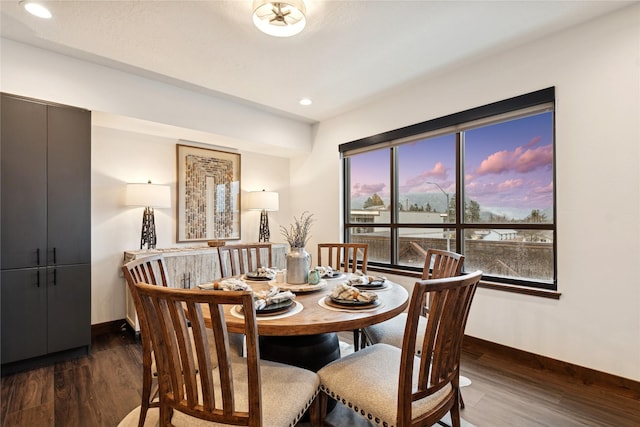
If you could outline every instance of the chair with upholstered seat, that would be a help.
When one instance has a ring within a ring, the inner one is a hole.
[[[349,273],[355,273],[359,271],[366,274],[367,270],[368,252],[368,244],[364,243],[319,243],[318,248],[317,265],[325,267],[329,266],[335,271],[341,271]],[[360,329],[353,330],[354,350],[358,351],[360,347],[366,345],[365,337]]]
[[[454,252],[435,249],[429,249],[427,252],[422,274],[422,280],[444,278],[460,275],[463,267],[464,256]],[[384,322],[367,327],[363,331],[368,342],[373,343],[386,343],[401,348],[403,339],[407,317],[407,313],[403,313],[395,317]],[[419,319],[418,331],[419,337],[417,341],[421,342],[420,338],[424,333],[426,326],[426,319],[424,316]],[[426,295],[423,314],[427,313],[429,309],[429,294]],[[416,347],[416,354],[420,355],[420,348]]]
[[[139,311],[141,324],[146,324],[141,332],[148,334],[157,360],[160,410],[148,413],[147,424],[167,426],[214,426],[226,425],[283,427],[295,425],[308,408],[313,427],[319,425],[318,399],[319,381],[317,374],[308,370],[288,365],[260,360],[253,293],[249,291],[216,291],[176,289],[137,283],[134,287],[134,300]],[[246,337],[247,357],[236,357],[230,349],[223,307],[238,304],[243,314],[243,333]],[[209,310],[218,363],[214,364],[209,349],[209,340],[202,310]],[[136,408],[120,422],[119,427],[131,426],[138,416]]]
[[[133,295],[133,287],[135,283],[142,282],[164,287],[171,287],[166,264],[162,255],[158,254],[133,260],[121,267],[129,289]],[[142,399],[139,422],[140,427],[144,425],[148,408],[158,407],[158,403],[155,399],[157,395],[158,390],[157,383],[154,387],[154,380],[157,376],[157,370],[155,360],[150,342],[148,338],[148,334],[143,333],[143,329],[144,325],[140,321],[143,365],[143,370]],[[232,348],[236,355],[242,355],[243,341],[243,337],[235,334],[232,338]],[[215,353],[215,346],[210,349]],[[140,317],[139,311],[137,316]]]
[[[272,251],[272,247],[270,243],[260,243],[256,244],[248,244],[228,245],[217,247],[221,276],[222,278],[233,276],[237,276],[255,271],[261,267],[273,267]]]
[[[319,243],[318,248],[317,266],[330,266],[334,270],[354,273],[359,270],[366,274],[367,269],[368,249],[368,244],[364,243]]]
[[[483,272],[478,271],[466,275],[440,279],[419,280],[414,286],[410,301],[407,321],[401,348],[381,343],[375,344],[330,363],[318,371],[321,384],[321,412],[322,416],[329,396],[379,425],[410,426],[427,426],[435,424],[446,414],[450,412],[453,426],[460,427],[459,384],[459,365],[462,340],[473,297]],[[417,343],[418,320],[421,316],[426,292],[431,292],[431,302],[424,339]],[[416,344],[421,347],[422,357],[415,356]]]

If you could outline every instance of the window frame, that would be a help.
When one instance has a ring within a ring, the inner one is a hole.
[[[351,176],[349,156],[385,148],[389,148],[391,194],[390,206],[398,206],[398,183],[395,176],[398,164],[396,147],[409,142],[428,137],[456,133],[456,175],[464,174],[461,133],[472,128],[526,116],[538,111],[551,111],[553,119],[553,166],[552,177],[554,186],[553,197],[553,221],[549,223],[529,223],[517,229],[540,229],[553,231],[553,277],[551,281],[522,280],[517,278],[486,275],[483,280],[488,287],[529,294],[556,297],[557,293],[557,218],[556,211],[555,124],[556,120],[555,103],[555,86],[419,123],[338,145],[343,167],[343,237],[345,242],[350,242],[350,230],[363,224],[351,221]],[[390,209],[390,223],[375,223],[376,227],[389,227],[390,263],[385,263],[368,260],[368,268],[401,275],[415,276],[421,272],[421,268],[392,263],[397,259],[398,231],[403,228],[442,228],[442,223],[434,224],[399,223],[396,214],[396,209]],[[464,231],[476,229],[514,229],[513,223],[464,223],[464,204],[461,200],[464,196],[462,176],[456,176],[455,208],[456,222],[452,222],[448,228],[455,230],[455,247],[458,252],[464,253]]]

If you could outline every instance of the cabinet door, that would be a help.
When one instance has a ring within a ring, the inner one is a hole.
[[[48,349],[49,353],[90,345],[91,339],[91,300],[90,296],[91,282],[91,275],[90,264],[84,265],[47,267],[48,284],[47,288],[48,310],[47,322],[48,332]]]
[[[43,355],[47,353],[47,327],[46,323],[47,309],[47,302],[45,276],[45,269],[32,268],[2,271],[0,288],[1,308],[1,363],[8,363],[20,360]]]
[[[33,267],[46,264],[46,216],[47,212],[46,151],[47,134],[46,121],[46,105],[16,98],[3,94],[1,98],[1,204],[1,269]]]
[[[90,246],[91,220],[90,186],[91,180],[91,117],[89,111],[65,107],[49,106],[48,111],[48,233],[49,265],[82,264],[91,262]]]

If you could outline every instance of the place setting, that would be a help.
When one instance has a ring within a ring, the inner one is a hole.
[[[370,290],[381,291],[389,289],[390,285],[387,280],[385,276],[379,276],[367,275],[359,271],[353,274],[352,274],[348,281],[350,285],[356,288],[364,290]]]
[[[339,284],[328,294],[322,297],[317,303],[325,309],[340,311],[370,311],[380,309],[383,304],[378,295],[374,291],[360,289],[345,282]]]
[[[281,289],[277,286],[265,281],[262,283],[247,283],[243,279],[233,278],[229,278],[197,286],[201,289],[210,290],[243,291],[252,290],[254,297],[254,305],[257,319],[265,318],[272,319],[287,317],[302,311],[303,307],[301,303],[295,301],[295,294],[290,291]],[[238,318],[244,318],[243,310],[241,306],[236,305],[231,308],[231,315]]]

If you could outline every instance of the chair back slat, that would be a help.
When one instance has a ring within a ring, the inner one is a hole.
[[[272,250],[272,245],[268,243],[252,244],[228,245],[217,247],[221,276],[222,278],[241,275],[250,272],[255,271],[260,267],[273,267]]]
[[[398,394],[399,407],[398,412],[398,425],[408,425],[411,421],[411,403],[430,395],[449,385],[453,385],[450,393],[458,393],[460,347],[474,294],[482,275],[481,270],[466,275],[446,278],[419,280],[414,286],[409,306],[403,341]],[[421,313],[422,303],[427,292],[431,293],[432,299],[422,346],[421,358],[414,358],[419,317]],[[416,359],[420,365],[417,383],[413,383],[414,364]],[[413,423],[418,424],[414,418]]]
[[[368,251],[368,244],[364,243],[320,243],[318,246],[318,255],[317,264],[321,266],[329,266],[334,270],[354,273],[359,270],[366,274],[367,269]]]
[[[187,290],[154,286],[138,282],[134,287],[143,315],[141,321],[145,322],[157,361],[160,392],[160,412],[162,425],[169,425],[172,409],[198,418],[223,424],[257,426],[262,424],[261,406],[259,357],[255,311],[253,305],[253,294],[249,291],[211,291]],[[232,359],[224,313],[225,305],[238,305],[242,308],[244,320],[243,332],[247,337],[247,359]],[[235,400],[238,388],[234,386],[234,369],[247,370],[248,388],[246,398]],[[211,314],[211,325],[217,353],[217,366],[215,370],[209,348],[209,344],[202,309],[208,309]],[[240,407],[239,401],[249,402]]]

